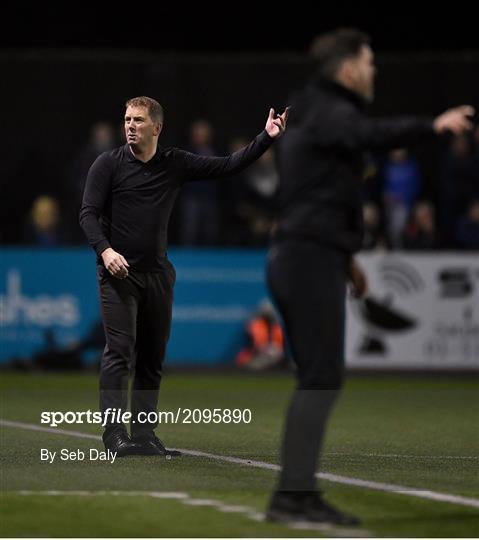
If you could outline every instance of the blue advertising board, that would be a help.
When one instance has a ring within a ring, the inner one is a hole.
[[[45,349],[53,339],[57,348],[70,348],[85,339],[100,319],[94,255],[89,248],[57,249],[21,249],[13,248],[0,251],[0,362],[8,362],[13,359],[29,357]],[[168,252],[177,272],[172,332],[166,358],[172,363],[187,363],[214,364],[231,362],[242,345],[244,337],[244,323],[255,311],[259,303],[267,297],[264,277],[265,251],[234,250],[186,250],[179,249]]]

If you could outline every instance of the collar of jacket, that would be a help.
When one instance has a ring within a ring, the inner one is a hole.
[[[128,162],[135,162],[137,161],[141,163],[144,163],[137,159],[131,150],[127,142],[124,146],[124,151]],[[153,161],[158,161],[162,158],[163,148],[159,145],[157,145],[157,148],[155,153],[153,157],[147,162],[146,163],[149,163]]]
[[[334,94],[353,103],[357,107],[361,109],[365,109],[368,103],[359,94],[332,80],[320,77],[313,79],[313,85],[317,88]]]

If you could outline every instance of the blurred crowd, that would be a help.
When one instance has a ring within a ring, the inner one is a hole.
[[[368,250],[430,250],[451,249],[470,250],[479,249],[479,126],[468,136],[452,137],[446,141],[438,155],[435,178],[425,178],[425,162],[413,152],[401,147],[383,155],[369,155],[365,164],[363,213],[365,230],[363,249]],[[263,247],[267,245],[274,222],[278,181],[273,147],[243,173],[219,182],[198,180],[185,186],[180,195],[170,223],[169,240],[171,245],[188,246],[222,246]],[[6,242],[34,246],[52,246],[79,245],[86,243],[78,224],[78,216],[84,183],[89,167],[99,154],[124,143],[119,132],[108,123],[100,122],[92,126],[90,137],[73,160],[61,192],[41,194],[33,200],[26,216],[18,216],[21,221],[18,238],[3,238]],[[197,119],[189,126],[187,140],[177,145],[195,153],[205,155],[223,155],[239,149],[250,140],[245,137],[234,138],[226,148],[217,144],[214,128],[206,119]]]

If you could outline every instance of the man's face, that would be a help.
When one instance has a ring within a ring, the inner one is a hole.
[[[374,63],[374,55],[370,47],[366,45],[363,45],[360,50],[359,54],[354,58],[350,60],[350,69],[349,73],[351,78],[351,83],[354,91],[361,95],[367,102],[372,102],[374,98],[374,81],[376,70]]]
[[[130,106],[126,109],[125,116],[125,134],[127,142],[131,147],[141,149],[151,144],[154,138],[158,136],[161,130],[161,124],[153,122],[145,107],[137,106]]]

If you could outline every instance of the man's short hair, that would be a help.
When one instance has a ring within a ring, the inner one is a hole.
[[[139,96],[141,97],[130,98],[126,103],[126,109],[130,106],[137,107],[142,107],[146,108],[151,119],[155,122],[163,123],[164,115],[163,108],[160,103],[153,99],[145,96]]]
[[[341,28],[319,36],[314,39],[310,49],[310,54],[317,66],[318,74],[322,77],[329,79],[334,79],[343,61],[350,58],[357,56],[362,46],[370,44],[370,39],[368,35],[356,29],[348,28]]]

